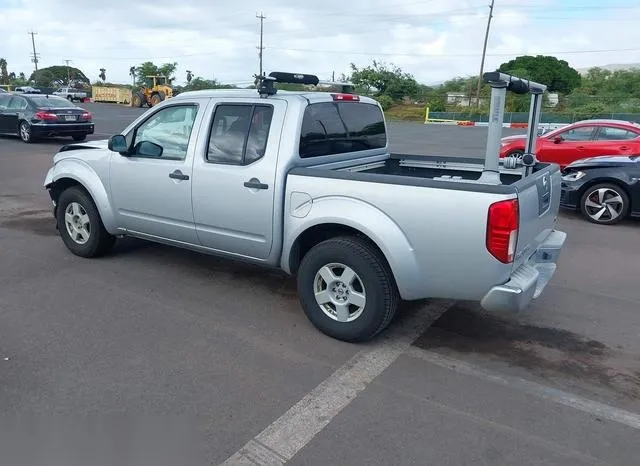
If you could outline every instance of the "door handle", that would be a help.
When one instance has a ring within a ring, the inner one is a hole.
[[[575,149],[580,150],[584,150],[584,146],[577,146],[577,148]]]
[[[169,177],[173,179],[182,180],[188,180],[189,178],[189,176],[184,174],[179,170],[175,170],[175,171],[169,174]]]
[[[244,186],[248,188],[255,189],[259,189],[264,190],[268,189],[268,185],[260,182],[260,180],[256,178],[253,178],[248,181],[244,182]]]
[[[622,146],[621,145],[620,150],[629,150],[629,147],[627,146]]]

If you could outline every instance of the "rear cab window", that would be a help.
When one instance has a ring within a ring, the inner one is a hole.
[[[299,157],[306,158],[339,154],[384,148],[387,143],[387,138],[383,114],[379,106],[370,103],[356,102],[334,102],[313,103],[307,106],[304,113],[299,144]]]

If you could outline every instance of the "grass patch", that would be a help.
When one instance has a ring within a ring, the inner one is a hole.
[[[418,121],[423,122],[425,117],[425,109],[423,106],[415,105],[397,105],[392,107],[388,110],[385,113],[386,118],[391,120],[412,121]]]

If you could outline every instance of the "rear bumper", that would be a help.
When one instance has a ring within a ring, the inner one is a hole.
[[[69,124],[31,124],[32,135],[36,137],[70,135],[79,135],[94,134],[94,123],[71,123]]]
[[[539,297],[555,272],[557,266],[556,263],[567,236],[564,232],[554,230],[538,248],[527,263],[514,270],[509,279],[505,284],[494,286],[481,300],[482,307],[490,311],[520,311],[527,307],[533,300]]]

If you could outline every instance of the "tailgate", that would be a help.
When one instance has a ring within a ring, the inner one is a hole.
[[[559,208],[561,187],[561,174],[559,166],[555,164],[551,164],[533,173],[529,176],[515,183],[518,195],[520,222],[514,264],[514,269],[526,262],[541,244],[555,228]]]

